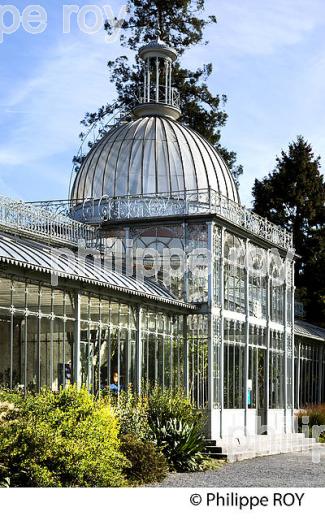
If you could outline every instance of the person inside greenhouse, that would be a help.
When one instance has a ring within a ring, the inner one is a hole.
[[[113,373],[112,378],[112,382],[109,387],[110,391],[111,391],[115,394],[118,394],[122,389],[123,391],[123,387],[120,383],[119,385],[119,379],[118,372],[115,370]]]

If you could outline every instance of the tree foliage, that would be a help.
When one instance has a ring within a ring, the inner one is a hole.
[[[210,24],[216,24],[216,16],[202,17],[205,4],[204,0],[157,0],[153,1],[145,0],[128,0],[127,6],[128,14],[127,20],[121,21],[107,21],[104,28],[110,36],[115,31],[117,26],[121,27],[120,39],[122,46],[136,51],[144,44],[156,38],[158,29],[162,39],[167,43],[173,46],[181,57],[187,49],[195,45],[208,43],[204,38],[204,29]],[[242,167],[236,164],[236,154],[220,145],[221,129],[226,123],[228,117],[224,109],[226,101],[226,96],[212,93],[208,85],[208,80],[212,73],[212,63],[205,64],[194,70],[182,67],[180,61],[176,61],[174,72],[174,84],[180,92],[182,116],[180,121],[189,125],[210,141],[225,159],[236,181],[242,172]],[[132,109],[138,96],[139,83],[141,76],[141,65],[138,60],[123,55],[108,63],[111,84],[114,84],[117,95],[115,102],[99,108],[97,112],[87,113],[81,123],[87,129],[108,114],[113,114],[117,107],[124,107],[128,110]],[[86,134],[82,133],[81,138]]]
[[[325,186],[324,179],[320,171],[320,157],[315,157],[311,146],[302,136],[298,136],[296,140],[289,145],[288,152],[281,151],[281,156],[276,158],[276,166],[272,173],[260,181],[256,179],[253,189],[254,203],[254,211],[292,232],[297,253],[301,256],[296,259],[296,275],[297,297],[304,302],[307,313],[307,319],[325,326],[325,234],[324,230],[325,216]]]

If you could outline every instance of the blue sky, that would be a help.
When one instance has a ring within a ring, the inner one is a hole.
[[[251,190],[255,178],[261,178],[274,168],[275,158],[300,133],[311,142],[316,153],[322,156],[325,166],[325,0],[207,0],[207,14],[216,14],[219,24],[206,32],[210,45],[196,47],[184,56],[184,65],[199,66],[203,63],[212,62],[214,69],[209,85],[212,91],[226,94],[228,98],[226,109],[229,116],[227,125],[222,132],[222,143],[237,152],[239,161],[244,167],[240,191],[243,203],[249,206],[251,201]],[[73,155],[77,152],[79,144],[80,120],[86,111],[94,110],[114,96],[107,72],[106,62],[121,54],[118,41],[106,43],[104,30],[90,36],[79,30],[74,15],[71,19],[71,32],[63,35],[62,20],[63,4],[68,2],[38,0],[48,13],[47,29],[40,35],[28,34],[22,27],[13,34],[5,36],[0,48],[0,194],[27,200],[34,200],[67,198]],[[117,16],[123,1],[76,1],[70,2],[81,7],[88,4],[109,5]],[[21,11],[32,2],[14,0],[11,4]]]

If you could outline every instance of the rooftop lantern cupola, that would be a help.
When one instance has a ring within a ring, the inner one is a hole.
[[[156,39],[148,44],[143,46],[139,50],[139,58],[144,61],[142,84],[139,90],[139,104],[134,108],[133,112],[136,117],[151,116],[163,116],[175,120],[179,118],[181,114],[180,107],[180,98],[178,90],[172,86],[172,74],[173,64],[177,58],[177,51],[160,39],[160,32],[158,32]]]

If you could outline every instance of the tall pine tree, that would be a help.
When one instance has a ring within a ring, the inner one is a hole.
[[[123,46],[137,52],[140,46],[156,38],[159,29],[161,39],[176,48],[180,58],[187,49],[194,45],[208,43],[204,38],[204,30],[207,25],[216,23],[215,15],[202,19],[205,4],[204,0],[128,0],[127,6],[128,14],[127,20],[123,21],[106,22],[105,29],[110,36],[118,25],[122,26],[120,39]],[[242,172],[242,167],[236,164],[236,154],[220,145],[221,129],[226,123],[228,117],[224,109],[227,96],[214,94],[210,91],[207,82],[212,73],[212,64],[208,63],[195,70],[183,68],[177,60],[173,76],[175,86],[180,90],[182,117],[180,121],[189,125],[210,141],[225,159],[236,181]],[[110,81],[114,84],[117,94],[116,102],[100,107],[96,113],[87,113],[82,122],[84,127],[89,128],[94,122],[99,121],[108,114],[112,114],[116,106],[123,106],[130,111],[134,105],[139,91],[139,78],[141,78],[141,64],[136,60],[131,60],[126,56],[120,56],[114,60],[108,62]],[[82,132],[81,138],[85,137]]]
[[[288,152],[282,151],[281,156],[276,158],[276,166],[272,173],[260,181],[256,179],[253,189],[254,203],[254,211],[293,233],[295,247],[299,256],[296,261],[295,279],[297,290],[297,299],[301,299],[305,305],[308,319],[325,327],[325,232],[324,228],[325,220],[325,186],[324,179],[320,171],[320,157],[315,157],[311,146],[302,136],[298,136],[295,142],[290,143]]]

